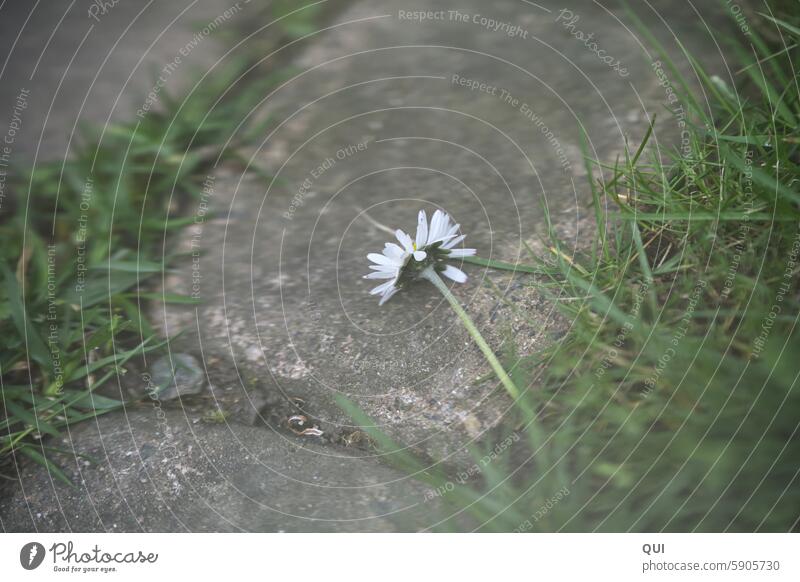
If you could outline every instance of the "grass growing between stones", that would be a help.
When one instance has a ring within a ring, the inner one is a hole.
[[[800,450],[798,432],[800,345],[797,322],[800,311],[800,151],[797,47],[800,37],[799,23],[764,18],[786,45],[771,49],[755,34],[751,45],[732,45],[740,72],[732,85],[705,74],[694,60],[710,103],[700,102],[662,51],[665,75],[687,114],[685,139],[672,154],[653,148],[652,135],[612,167],[586,162],[605,177],[590,186],[599,229],[589,250],[570,255],[553,230],[547,243],[553,256],[533,258],[533,269],[548,275],[531,283],[550,297],[573,324],[566,338],[542,353],[519,356],[510,348],[504,360],[515,384],[524,390],[504,425],[471,447],[474,466],[454,471],[416,458],[384,434],[350,401],[339,401],[374,439],[386,458],[429,486],[424,500],[438,515],[430,529],[446,531],[797,531],[800,505]]]
[[[275,82],[270,77],[239,83],[245,65],[228,65],[198,81],[187,95],[177,98],[162,92],[159,107],[134,121],[106,126],[102,131],[88,128],[68,159],[43,163],[30,170],[17,169],[9,185],[12,195],[6,199],[0,232],[0,464],[12,464],[16,455],[23,455],[47,467],[54,478],[69,482],[57,464],[60,451],[42,445],[43,436],[59,436],[68,425],[120,408],[123,400],[97,394],[98,389],[116,381],[126,370],[126,364],[167,343],[158,339],[142,313],[146,301],[193,302],[189,297],[148,293],[149,280],[163,275],[180,257],[163,254],[167,237],[194,219],[194,214],[219,162],[240,160],[238,148],[263,134],[264,124],[250,124],[244,132],[238,127]],[[75,456],[74,451],[65,451],[64,460]]]

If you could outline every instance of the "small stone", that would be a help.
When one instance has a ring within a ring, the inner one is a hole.
[[[169,356],[162,357],[154,363],[151,369],[152,380],[155,385],[160,387],[159,398],[163,401],[198,395],[205,391],[206,384],[205,373],[196,358],[188,354],[173,354],[171,361]]]

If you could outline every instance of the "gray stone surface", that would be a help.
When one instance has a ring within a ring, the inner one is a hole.
[[[253,154],[253,163],[276,175],[271,184],[250,180],[228,168],[213,177],[213,195],[206,200],[217,211],[213,219],[198,208],[198,222],[180,242],[181,249],[194,252],[167,281],[168,290],[195,294],[205,302],[195,309],[171,305],[154,315],[167,333],[200,330],[180,342],[179,348],[214,357],[208,368],[213,384],[234,394],[255,381],[269,393],[302,398],[299,411],[316,419],[329,436],[358,429],[335,403],[340,394],[352,399],[397,440],[436,459],[457,462],[461,449],[503,418],[510,404],[495,381],[479,381],[490,369],[441,297],[425,282],[398,295],[381,308],[368,292],[366,253],[381,249],[387,236],[373,221],[413,232],[418,209],[444,208],[461,223],[468,242],[483,257],[527,261],[524,243],[545,254],[543,208],[546,204],[568,251],[590,241],[593,215],[580,147],[580,127],[586,132],[591,153],[609,164],[646,131],[648,115],[663,114],[666,93],[637,37],[619,24],[624,14],[614,2],[609,10],[591,2],[574,2],[572,26],[560,22],[557,3],[544,8],[514,0],[439,2],[425,8],[444,11],[442,19],[418,22],[399,12],[421,7],[380,0],[355,3],[337,18],[335,26],[313,40],[294,62],[298,73],[265,99],[265,110],[275,118],[275,128]],[[529,354],[558,339],[568,326],[530,285],[530,279],[467,266],[470,281],[454,290],[499,353],[512,337],[520,354]],[[668,20],[676,35],[693,51],[706,44],[696,24],[677,17]],[[622,62],[617,71],[575,37],[575,30],[593,34],[602,49]],[[520,27],[512,36],[486,27],[482,17]],[[675,121],[665,119],[656,137],[673,144]],[[670,36],[653,12],[641,14],[663,40]]]
[[[0,523],[6,531],[389,531],[417,527],[424,522],[422,511],[428,509],[422,487],[406,476],[383,466],[375,458],[355,458],[343,450],[333,457],[325,447],[279,438],[271,431],[237,425],[207,423],[178,412],[166,413],[157,405],[146,405],[122,414],[107,416],[76,426],[62,443],[52,443],[93,456],[97,465],[81,459],[63,462],[64,471],[77,486],[74,490],[35,466],[25,465],[20,475],[22,487],[10,496],[0,499]]]

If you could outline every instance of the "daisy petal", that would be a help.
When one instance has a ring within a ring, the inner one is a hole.
[[[397,272],[376,271],[363,276],[364,279],[393,279],[397,276]]]
[[[432,243],[438,241],[442,233],[441,225],[443,216],[446,216],[442,211],[437,209],[434,213],[431,220],[431,226],[429,234],[429,241]]]
[[[394,281],[390,280],[374,288],[369,293],[373,295],[377,294],[381,294],[391,289],[394,285]]]
[[[413,252],[413,242],[410,236],[403,231],[398,229],[395,234],[397,239],[401,244],[405,251],[409,253]]]
[[[416,247],[420,249],[426,245],[428,241],[428,225],[427,218],[426,214],[424,210],[420,210],[418,216],[418,223],[416,237]]]
[[[424,251],[415,251],[413,254],[415,260],[422,262],[427,256],[427,253]]]
[[[374,253],[369,253],[367,256],[368,259],[377,264],[382,265],[386,265],[399,266],[399,261],[386,256],[382,254]]]
[[[458,283],[463,283],[467,280],[467,276],[464,272],[457,268],[451,265],[447,265],[445,269],[442,272],[443,275],[449,278]]]
[[[442,244],[442,249],[450,249],[454,246],[461,242],[465,239],[465,235],[461,235],[459,236],[448,240]]]
[[[446,248],[444,244],[446,242],[453,238],[456,235],[447,235],[439,238],[438,241],[442,243],[442,248]]]
[[[448,256],[455,258],[473,256],[476,254],[476,249],[466,248],[459,249],[451,249]]]
[[[382,305],[392,297],[398,290],[397,288],[393,288],[384,294],[381,298],[379,302],[379,306]]]
[[[404,252],[402,248],[398,245],[394,243],[388,242],[385,246],[383,254],[391,258],[401,258]]]

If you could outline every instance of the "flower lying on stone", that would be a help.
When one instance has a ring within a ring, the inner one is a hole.
[[[386,281],[371,290],[370,294],[381,296],[380,306],[389,299],[408,282],[417,279],[427,280],[442,294],[482,352],[500,381],[513,398],[519,398],[520,392],[497,358],[477,327],[439,275],[443,275],[461,284],[467,280],[467,274],[447,262],[451,259],[472,256],[476,253],[475,249],[453,248],[465,239],[465,235],[458,235],[459,225],[452,223],[448,214],[439,210],[435,210],[429,225],[425,211],[421,209],[419,213],[416,237],[413,241],[408,234],[399,229],[394,233],[400,245],[392,242],[386,243],[382,254],[370,253],[366,257],[375,264],[369,267],[374,271],[363,278],[370,279],[385,279]]]
[[[384,283],[372,289],[369,293],[381,296],[380,302],[381,306],[408,282],[415,279],[426,278],[425,273],[432,270],[460,283],[467,281],[467,275],[458,268],[448,263],[449,259],[471,256],[475,254],[475,249],[461,248],[453,248],[464,240],[465,235],[458,235],[460,225],[452,223],[448,214],[440,210],[435,211],[429,224],[424,210],[420,210],[418,217],[418,224],[415,240],[399,228],[395,234],[400,245],[393,242],[386,243],[382,253],[370,253],[366,257],[375,264],[370,266],[373,272],[365,276],[366,279],[387,279]]]

